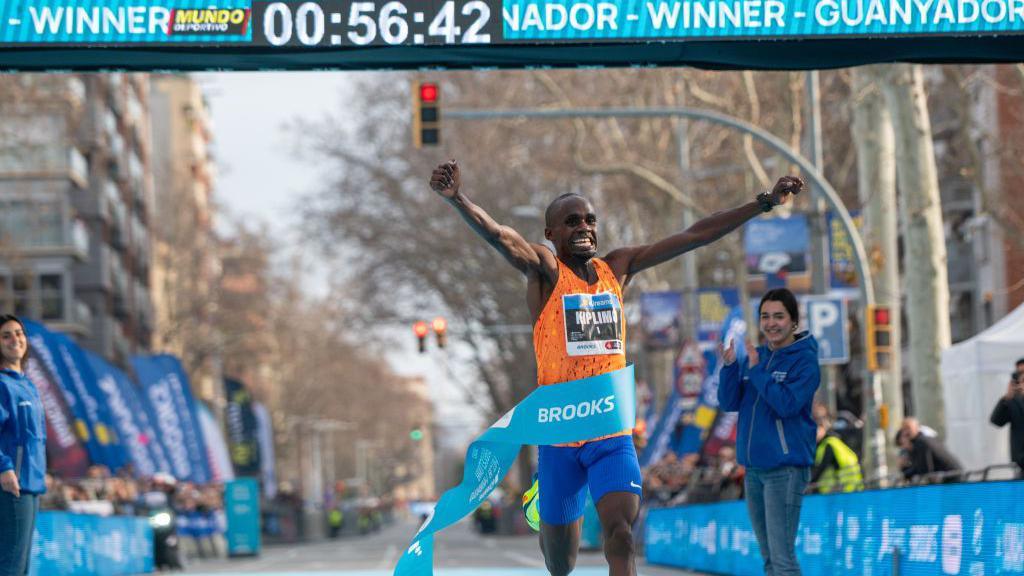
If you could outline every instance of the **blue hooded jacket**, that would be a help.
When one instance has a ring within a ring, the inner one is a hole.
[[[43,406],[37,389],[26,375],[12,370],[0,370],[0,472],[15,469],[20,462],[20,469],[15,470],[22,492],[34,494],[42,494],[46,492],[45,480],[46,464],[46,426]]]
[[[812,466],[816,441],[816,426],[812,417],[813,397],[820,383],[817,341],[808,333],[797,334],[795,343],[774,351],[766,346],[758,346],[759,363],[751,369],[744,360],[721,367],[718,396],[721,411],[739,411],[737,435],[737,456],[740,464],[756,468],[768,469],[786,466]]]

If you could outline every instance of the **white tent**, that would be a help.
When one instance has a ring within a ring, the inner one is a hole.
[[[994,464],[1010,462],[1008,434],[1009,425],[999,428],[990,423],[989,417],[1000,397],[1005,394],[1016,359],[1024,357],[1024,305],[1021,305],[987,330],[944,351],[941,366],[945,402],[947,446],[961,461],[967,470],[975,470]]]

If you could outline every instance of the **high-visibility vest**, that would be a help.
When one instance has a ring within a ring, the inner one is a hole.
[[[863,480],[858,458],[855,452],[837,437],[828,435],[817,446],[815,458],[815,465],[820,464],[824,457],[826,446],[831,446],[837,464],[836,468],[829,468],[824,470],[818,481],[818,492],[827,493],[836,491],[849,492],[863,490]]]

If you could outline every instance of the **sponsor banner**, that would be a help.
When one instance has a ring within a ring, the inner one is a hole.
[[[114,425],[114,419],[108,405],[102,401],[103,394],[98,385],[98,380],[86,356],[85,351],[64,334],[55,334],[61,357],[64,361],[71,377],[71,383],[76,394],[84,406],[86,415],[102,453],[102,459],[93,461],[107,465],[111,470],[116,471],[129,462],[130,458]]]
[[[642,468],[658,462],[670,447],[671,441],[677,425],[680,421],[683,410],[683,404],[682,397],[674,386],[661,412],[645,447],[639,456],[639,462]]]
[[[263,483],[265,497],[271,499],[275,497],[277,484],[276,475],[272,420],[269,412],[264,405],[258,402],[254,402],[253,409],[257,422],[258,437],[261,460],[261,476]]]
[[[117,0],[78,0],[66,3],[50,0],[0,0],[0,44],[181,44],[210,43],[227,44],[251,41],[251,3],[247,0],[220,0],[216,2],[201,0],[165,0],[161,1]]]
[[[735,288],[719,288],[715,289],[702,289],[698,291],[699,305],[699,317],[698,338],[699,342],[714,342],[718,340],[723,324],[733,308],[739,305],[739,291]]]
[[[951,484],[804,497],[795,547],[802,573],[807,576],[861,576],[867,574],[893,574],[896,565],[901,576],[959,576],[1024,574],[1024,481]],[[742,576],[763,574],[762,558],[743,500],[651,510],[647,517],[644,537],[647,562],[697,571]]]
[[[123,451],[111,445],[114,439],[109,423],[109,415],[84,381],[89,380],[94,384],[94,378],[87,365],[78,365],[72,357],[71,347],[76,350],[76,357],[80,357],[80,349],[63,335],[52,332],[40,324],[29,320],[25,320],[26,335],[34,357],[40,361],[50,375],[70,412],[72,428],[77,438],[85,448],[92,463],[104,465],[114,471],[124,463]]]
[[[854,249],[849,235],[844,228],[840,219],[830,211],[827,215],[827,224],[829,232],[830,258],[830,285],[833,289],[854,288],[858,287]],[[858,231],[863,233],[863,217],[856,211],[852,211],[851,216]]]
[[[98,387],[106,404],[113,416],[114,425],[138,477],[149,477],[158,472],[171,473],[170,464],[163,446],[156,434],[141,401],[134,385],[124,373],[97,355],[86,351],[85,356],[97,378]]]
[[[90,464],[88,453],[75,431],[74,417],[60,388],[57,378],[44,360],[47,356],[35,350],[30,337],[29,341],[30,353],[25,366],[25,373],[39,391],[45,414],[47,435],[46,443],[47,467],[57,474],[65,478],[84,477]]]
[[[735,343],[737,355],[737,362],[746,362],[746,350],[743,343],[747,335],[747,326],[741,306],[735,305],[722,323],[721,331],[713,348],[707,351],[705,356],[709,359],[709,375],[702,393],[703,404],[710,409],[714,409],[714,414],[707,414],[702,422],[710,418],[711,422],[706,426],[702,426],[702,446],[700,450],[704,456],[716,456],[722,447],[734,445],[738,416],[736,412],[718,412],[717,394],[722,363],[717,351],[718,343],[725,347],[730,341]]]
[[[636,405],[633,366],[629,365],[624,369],[580,380],[539,387],[471,443],[467,450],[462,482],[442,495],[436,506],[400,558],[393,574],[397,576],[428,576],[433,574],[433,534],[457,522],[478,507],[501,482],[524,444],[547,445],[583,440],[634,428]]]
[[[640,296],[641,323],[645,347],[652,349],[671,349],[679,345],[681,341],[681,327],[680,322],[682,311],[682,294],[677,291],[665,291],[661,292],[644,292]]]
[[[150,573],[154,568],[154,542],[152,529],[147,518],[119,516],[102,517],[96,515],[49,511],[38,513],[32,547],[29,576],[70,575],[107,575],[111,576]]]
[[[209,408],[201,401],[196,403],[197,416],[199,420],[207,450],[207,458],[211,473],[211,481],[217,483],[233,480],[235,477],[229,454],[228,448],[220,427]]]
[[[258,421],[253,409],[254,402],[244,383],[225,377],[226,412],[225,416],[227,431],[228,450],[233,468],[238,476],[258,477],[261,472]]]
[[[258,555],[261,549],[260,516],[260,497],[258,481],[254,478],[238,478],[225,484],[224,501],[227,526],[226,536],[228,551],[229,556],[249,556]]]
[[[131,362],[143,391],[142,398],[146,403],[154,426],[167,451],[172,473],[178,479],[204,484],[210,482],[211,476],[207,460],[207,453],[188,380],[177,358],[169,355],[133,356]]]
[[[763,286],[756,285],[756,290],[786,287],[797,292],[806,292],[809,287],[809,251],[810,239],[808,222],[805,214],[794,214],[785,218],[760,218],[750,221],[744,228],[744,245],[748,273],[754,282],[763,282]]]

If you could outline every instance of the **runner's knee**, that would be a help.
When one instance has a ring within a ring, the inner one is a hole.
[[[622,520],[609,523],[604,532],[605,541],[604,548],[606,555],[617,556],[632,556],[635,552],[635,548],[631,525],[627,522]]]
[[[553,576],[566,576],[572,572],[575,566],[576,560],[576,553],[571,551],[560,554],[545,554],[545,562],[548,572]]]

